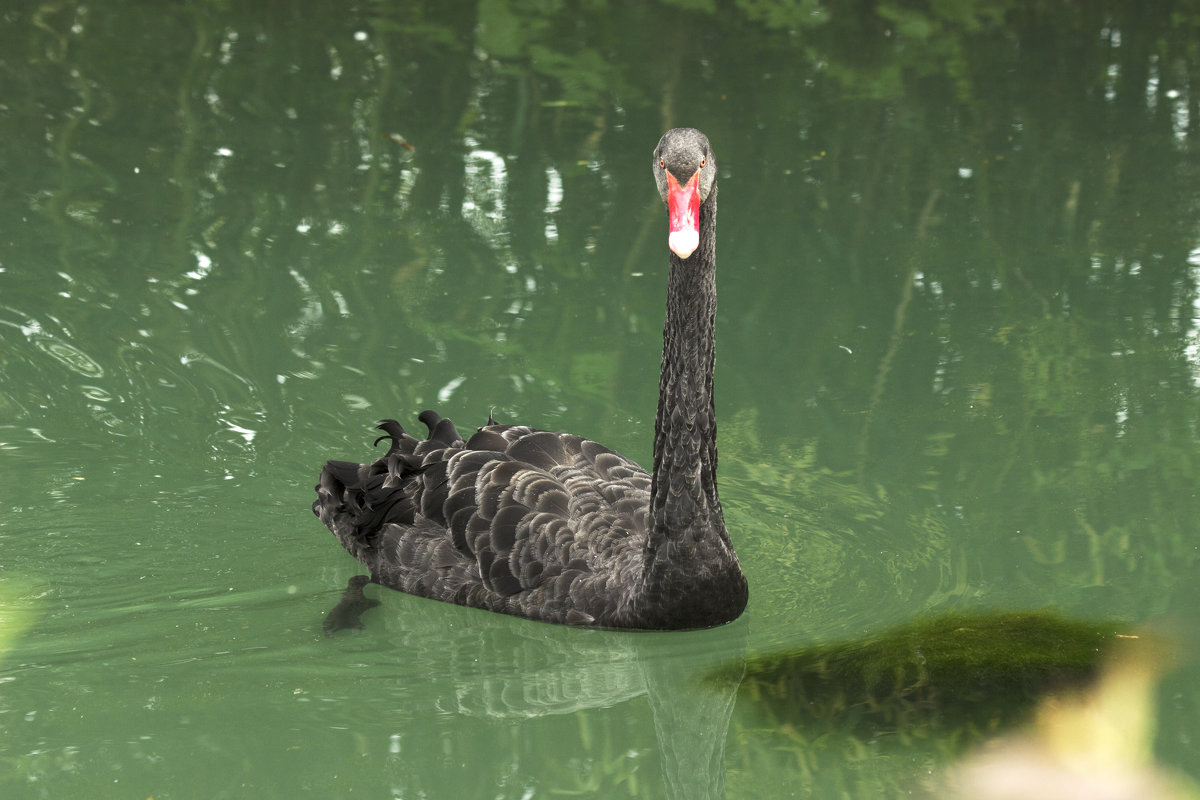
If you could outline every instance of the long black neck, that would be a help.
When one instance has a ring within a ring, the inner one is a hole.
[[[700,207],[699,246],[686,261],[671,254],[659,403],[656,421],[649,527],[638,603],[639,627],[697,628],[726,623],[740,615],[748,602],[747,584],[725,526],[716,483],[717,462],[716,427],[713,391],[715,292],[715,242],[716,184]]]
[[[656,550],[683,537],[698,537],[714,529],[726,536],[716,482],[717,456],[713,380],[715,347],[714,322],[716,303],[715,274],[715,232],[717,193],[715,184],[700,210],[698,247],[686,261],[671,252],[658,410],[655,427],[653,478],[652,482],[650,548]]]

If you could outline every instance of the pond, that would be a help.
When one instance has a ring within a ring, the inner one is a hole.
[[[925,620],[1064,619],[1102,637],[1188,627],[1200,604],[1200,174],[1200,3],[831,2],[554,2],[144,3],[4,5],[0,35],[0,533],[0,790],[6,798],[877,797],[919,793],[991,735],[1016,735],[1029,714],[999,720],[988,682],[974,682],[985,702],[936,717],[881,714],[837,676],[812,666],[819,710],[798,722],[748,679],[776,652],[826,665],[897,631],[922,654]],[[313,487],[325,459],[370,460],[375,422],[436,409],[468,433],[489,419],[582,434],[650,466],[666,285],[665,213],[649,166],[660,134],[680,124],[704,130],[720,157],[716,386],[722,506],[751,590],[746,614],[717,630],[644,634],[560,627],[445,605],[371,586],[362,629],[325,636],[322,622],[361,567],[311,513]],[[1158,718],[1151,758],[1169,773],[1200,778],[1200,670],[1183,659],[1172,671],[1157,657],[1147,713]],[[1048,686],[1022,688],[1028,713]]]

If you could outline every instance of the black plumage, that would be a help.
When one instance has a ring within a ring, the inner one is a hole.
[[[366,465],[331,460],[322,472],[313,509],[352,555],[369,568],[373,582],[421,596],[556,623],[644,629],[684,629],[718,625],[739,617],[747,602],[747,585],[724,523],[716,482],[717,454],[713,395],[715,284],[716,160],[706,136],[693,129],[674,129],[663,136],[654,154],[654,176],[673,220],[659,406],[655,426],[653,476],[633,462],[589,439],[513,425],[486,424],[465,441],[451,422],[428,410],[418,416],[429,432],[424,440],[409,435],[395,419],[379,425],[390,445],[387,454]],[[699,211],[690,218],[682,204],[690,199]],[[692,229],[676,236],[676,216]]]

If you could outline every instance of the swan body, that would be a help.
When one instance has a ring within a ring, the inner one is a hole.
[[[428,410],[418,416],[429,432],[423,440],[410,435],[393,419],[379,425],[390,445],[388,453],[368,464],[330,460],[321,474],[313,510],[350,553],[369,568],[372,582],[424,597],[555,623],[635,629],[691,629],[723,624],[740,616],[748,600],[747,584],[724,523],[716,483],[716,431],[712,384],[714,360],[716,161],[706,136],[686,127],[665,133],[654,153],[653,173],[669,213],[670,267],[659,404],[655,427],[653,474],[606,447],[580,436],[488,422],[465,441],[451,422]]]

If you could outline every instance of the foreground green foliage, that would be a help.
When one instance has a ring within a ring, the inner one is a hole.
[[[32,585],[27,580],[0,575],[0,662],[15,643],[36,621],[36,611],[34,602],[29,598],[32,593]]]

